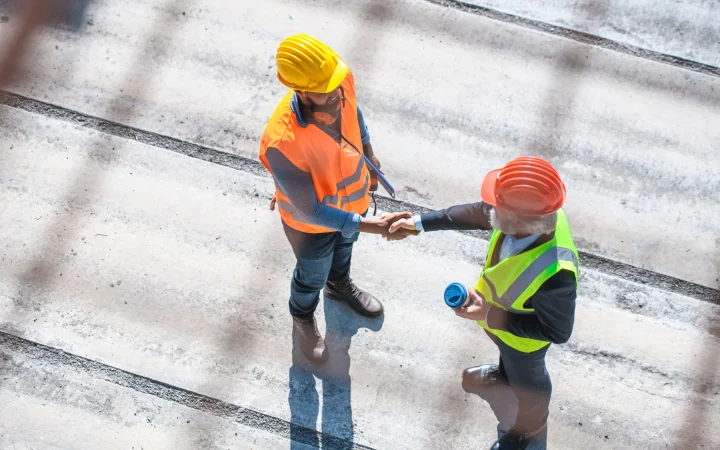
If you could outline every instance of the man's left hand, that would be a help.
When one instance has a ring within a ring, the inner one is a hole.
[[[469,294],[473,301],[473,302],[470,306],[454,309],[455,314],[460,317],[475,321],[480,320],[485,320],[487,313],[492,306],[482,298],[474,289],[469,291]]]

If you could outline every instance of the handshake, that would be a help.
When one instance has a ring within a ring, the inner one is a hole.
[[[416,228],[415,221],[412,213],[408,212],[398,212],[386,214],[378,218],[362,218],[360,225],[360,232],[375,234],[379,234],[389,241],[402,240],[410,236],[417,236],[420,232]]]

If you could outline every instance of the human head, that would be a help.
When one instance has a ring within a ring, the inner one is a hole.
[[[520,157],[511,161],[502,168],[491,171],[486,175],[481,191],[482,200],[493,207],[491,218],[493,227],[507,234],[545,234],[554,231],[558,211],[564,203],[566,196],[566,189],[557,171],[549,162],[537,157]]]
[[[330,94],[338,88],[349,72],[348,66],[334,50],[319,40],[306,34],[298,34],[287,38],[281,42],[277,50],[276,57],[277,76],[280,82],[291,89],[305,93],[320,94]],[[316,104],[325,104],[322,100],[326,95],[320,95],[314,98]]]
[[[306,34],[299,34],[287,38],[279,45],[276,56],[277,76],[281,83],[296,91],[301,103],[307,108],[317,121],[328,124],[334,122],[339,116],[340,102],[344,95],[340,85],[347,75],[349,71],[347,64],[327,45],[315,38]]]

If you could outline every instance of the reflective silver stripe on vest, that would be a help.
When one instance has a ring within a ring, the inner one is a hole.
[[[277,198],[277,202],[280,208],[289,214],[294,219],[300,222],[306,222],[301,213],[291,204]]]
[[[324,197],[321,202],[326,205],[334,205],[338,203],[340,191],[347,188],[347,186],[359,181],[362,175],[363,169],[365,162],[363,157],[361,155],[358,166],[353,174],[345,178],[336,184],[336,194],[332,196],[329,195]]]
[[[367,195],[367,191],[369,187],[369,176],[366,176],[364,185],[360,188],[354,192],[342,198],[340,203],[339,208],[341,208],[347,203],[351,203],[361,199]]]
[[[364,185],[356,191],[342,198],[341,203],[338,208],[342,208],[346,203],[350,203],[361,199],[367,195],[367,190],[369,186],[369,176],[367,176]],[[307,218],[291,204],[280,199],[276,199],[279,206],[296,220],[303,223],[307,223]],[[276,183],[278,190],[282,191]]]
[[[498,297],[496,288],[484,273],[482,277],[489,287],[494,301],[508,310],[512,310],[516,312],[526,312],[521,310],[513,309],[512,306],[517,299],[526,291],[537,277],[554,263],[560,261],[569,261],[573,263],[577,271],[579,263],[573,251],[567,248],[561,247],[552,247],[546,251],[529,265],[513,282],[502,296]]]

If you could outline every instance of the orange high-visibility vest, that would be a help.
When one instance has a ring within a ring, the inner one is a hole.
[[[345,102],[342,106],[342,135],[344,139],[337,141],[311,122],[306,128],[299,124],[290,104],[294,91],[289,92],[281,102],[271,117],[261,140],[259,159],[268,171],[272,173],[265,154],[268,148],[276,148],[299,169],[309,173],[312,178],[318,202],[346,211],[362,214],[368,210],[370,200],[369,195],[370,175],[365,163],[362,151],[362,143],[358,120],[356,99],[353,76],[350,72],[340,86],[344,89]],[[305,223],[301,214],[296,210],[287,196],[276,185],[276,194],[277,204],[282,220],[292,228],[305,233],[325,233],[335,231],[324,227]]]

